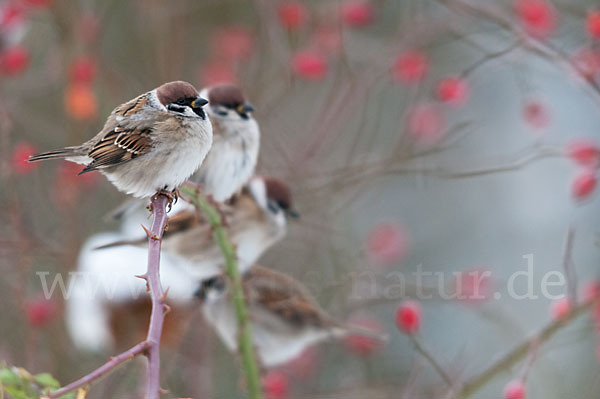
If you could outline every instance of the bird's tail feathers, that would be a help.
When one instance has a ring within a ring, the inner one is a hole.
[[[45,160],[50,159],[61,159],[79,156],[83,155],[77,152],[78,147],[67,147],[65,148],[59,149],[42,153],[31,155],[28,160],[29,162],[33,162]]]

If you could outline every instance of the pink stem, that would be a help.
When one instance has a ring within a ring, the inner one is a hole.
[[[111,357],[109,361],[97,369],[90,373],[66,386],[61,388],[46,397],[50,399],[57,398],[79,388],[84,387],[107,373],[121,364],[133,358],[146,350],[149,345],[148,341],[143,341],[126,351],[114,357]]]
[[[106,363],[92,372],[47,396],[50,399],[57,398],[79,388],[88,385],[126,361],[142,353],[146,353],[148,358],[147,379],[146,399],[159,399],[160,393],[160,342],[164,319],[165,299],[160,282],[160,260],[161,240],[167,221],[166,207],[168,198],[164,195],[160,195],[151,202],[154,215],[151,233],[149,235],[148,265],[145,277],[150,290],[152,309],[150,323],[146,340],[136,345],[125,352],[113,357]]]
[[[163,195],[159,195],[152,203],[154,218],[152,226],[152,234],[149,238],[148,263],[146,278],[150,291],[152,306],[150,324],[146,341],[148,345],[147,355],[148,359],[147,380],[146,399],[159,399],[160,395],[160,341],[163,327],[165,304],[165,297],[160,282],[160,260],[161,240],[167,221],[167,214],[166,209],[167,201],[167,197]]]

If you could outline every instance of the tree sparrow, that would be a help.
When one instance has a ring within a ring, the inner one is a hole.
[[[192,180],[203,185],[203,192],[207,195],[211,195],[215,201],[222,202],[239,192],[254,174],[259,152],[260,131],[257,122],[252,116],[253,108],[245,99],[240,89],[235,86],[227,84],[221,84],[202,90],[201,95],[207,98],[209,102],[207,110],[213,125],[213,145],[200,169],[193,176]]]
[[[297,217],[297,213],[293,210],[291,193],[287,185],[279,179],[264,177],[253,177],[240,193],[221,206],[221,210],[227,220],[227,231],[230,239],[236,247],[240,272],[244,273],[270,247],[285,236],[288,217]],[[178,256],[195,266],[195,277],[202,279],[221,273],[224,261],[221,251],[212,237],[210,225],[197,214],[195,210],[188,208],[169,218],[168,227],[163,236],[162,250]],[[146,237],[136,240],[124,240],[101,246],[97,249],[102,249],[125,245],[144,246],[147,242]]]
[[[159,87],[115,108],[107,120],[101,132],[90,140],[80,145],[34,155],[28,161],[35,161],[58,158],[85,165],[81,173],[99,170],[120,190],[139,198],[146,198],[159,191],[174,190],[199,168],[212,144],[212,126],[202,107],[208,103],[191,84],[181,81],[177,81],[164,84]]]
[[[253,342],[262,366],[268,368],[283,364],[293,359],[309,346],[330,338],[339,338],[353,334],[366,336],[379,340],[387,340],[385,336],[378,332],[337,322],[321,309],[310,293],[301,283],[287,275],[255,264],[244,276],[242,283],[251,323]],[[236,316],[232,302],[227,277],[219,275],[203,281],[196,294],[202,302],[202,308],[206,321],[214,327],[217,333],[230,351],[236,351],[239,336]]]

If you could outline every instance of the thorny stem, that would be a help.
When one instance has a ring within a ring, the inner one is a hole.
[[[522,342],[502,356],[486,369],[472,377],[463,384],[460,393],[460,397],[464,398],[468,398],[486,385],[490,381],[499,374],[512,366],[526,357],[533,345],[540,345],[550,339],[561,329],[587,311],[592,306],[598,303],[593,299],[585,302],[572,309],[568,316],[562,319],[553,321],[529,338]]]
[[[213,230],[213,236],[220,248],[225,258],[226,273],[232,283],[233,293],[233,300],[239,328],[239,348],[247,381],[248,391],[250,399],[260,399],[263,397],[261,388],[259,371],[254,350],[251,332],[251,327],[248,321],[248,314],[242,286],[242,279],[238,270],[236,253],[235,248],[228,238],[219,213],[213,206],[211,206],[204,196],[200,194],[198,189],[190,183],[187,183],[179,189],[181,194],[183,195],[204,214]]]
[[[159,399],[160,393],[160,341],[164,319],[165,299],[160,282],[160,258],[161,240],[167,221],[166,209],[168,198],[162,194],[152,200],[152,207],[154,214],[152,229],[148,236],[149,243],[147,271],[145,277],[150,291],[152,306],[150,324],[146,340],[117,356],[113,357],[102,366],[76,381],[54,392],[48,396],[49,399],[58,398],[74,390],[88,385],[123,363],[142,353],[146,354],[148,358],[147,379],[146,399]]]

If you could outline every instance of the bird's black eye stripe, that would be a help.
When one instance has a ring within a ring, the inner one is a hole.
[[[279,204],[276,202],[272,200],[268,200],[267,203],[268,209],[274,213],[275,213],[279,212],[280,208]]]
[[[168,110],[180,113],[184,113],[186,108],[186,106],[173,103],[172,103],[167,106],[167,108]]]
[[[286,210],[289,208],[288,204],[286,202],[282,201],[277,201],[277,203],[281,209]]]

